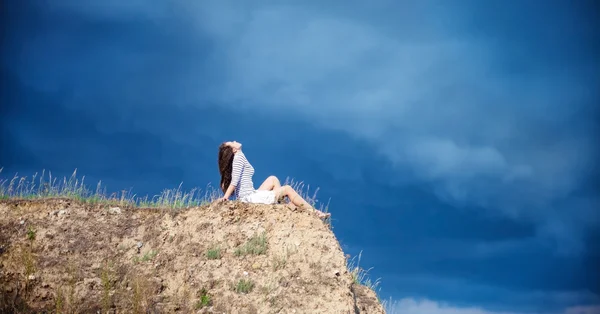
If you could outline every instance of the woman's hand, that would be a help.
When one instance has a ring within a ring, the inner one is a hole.
[[[228,188],[225,192],[224,196],[217,199],[217,201],[218,203],[223,202],[229,199],[229,198],[233,193],[234,192],[236,187],[234,185],[230,184]]]
[[[220,203],[225,201],[229,199],[225,197],[221,197],[217,199],[217,203]]]

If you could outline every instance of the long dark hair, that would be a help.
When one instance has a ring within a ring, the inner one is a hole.
[[[220,182],[220,186],[224,194],[231,183],[232,177],[232,167],[234,155],[233,149],[225,143],[222,143],[219,147],[218,158],[218,162],[219,170],[221,178]]]

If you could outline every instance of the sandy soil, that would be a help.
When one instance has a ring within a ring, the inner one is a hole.
[[[354,313],[385,313],[373,290],[354,283],[346,267],[346,258],[335,236],[322,221],[306,212],[292,210],[284,205],[253,205],[231,202],[176,211],[165,209],[139,209],[99,205],[92,206],[65,199],[0,201],[0,313],[46,312],[53,313]]]

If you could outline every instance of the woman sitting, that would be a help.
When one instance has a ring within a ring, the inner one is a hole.
[[[306,201],[289,185],[281,186],[280,182],[277,177],[271,176],[266,179],[257,190],[254,187],[252,178],[254,173],[254,169],[245,156],[241,149],[242,145],[235,141],[222,143],[219,147],[218,162],[221,179],[220,186],[225,195],[218,200],[219,202],[227,200],[233,193],[237,199],[243,202],[265,204],[275,204],[279,199],[287,196],[292,204],[315,213],[321,218],[325,218],[331,215],[315,209]]]

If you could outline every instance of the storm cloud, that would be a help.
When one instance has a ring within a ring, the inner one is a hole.
[[[299,2],[254,2],[212,1],[147,3],[142,1],[105,1],[85,4],[71,0],[52,3],[7,5],[2,51],[2,166],[17,171],[57,168],[64,172],[82,165],[96,178],[150,192],[182,181],[200,185],[215,181],[215,146],[231,137],[243,142],[259,175],[280,174],[308,180],[333,200],[332,212],[339,215],[334,232],[354,254],[364,247],[372,256],[365,260],[393,282],[385,293],[396,297],[417,295],[458,300],[461,296],[448,296],[454,288],[465,293],[481,282],[499,286],[503,294],[518,290],[511,300],[522,307],[546,302],[538,297],[519,299],[528,289],[569,291],[579,296],[554,306],[597,303],[599,272],[591,269],[597,257],[600,209],[597,137],[598,131],[598,32],[589,6],[552,2],[537,5],[532,2],[465,1],[454,7],[443,1]],[[435,278],[467,278],[460,289],[434,284]],[[559,268],[572,279],[546,279]],[[528,270],[527,274],[505,274],[518,265]],[[477,302],[494,306],[492,297],[482,296]]]

